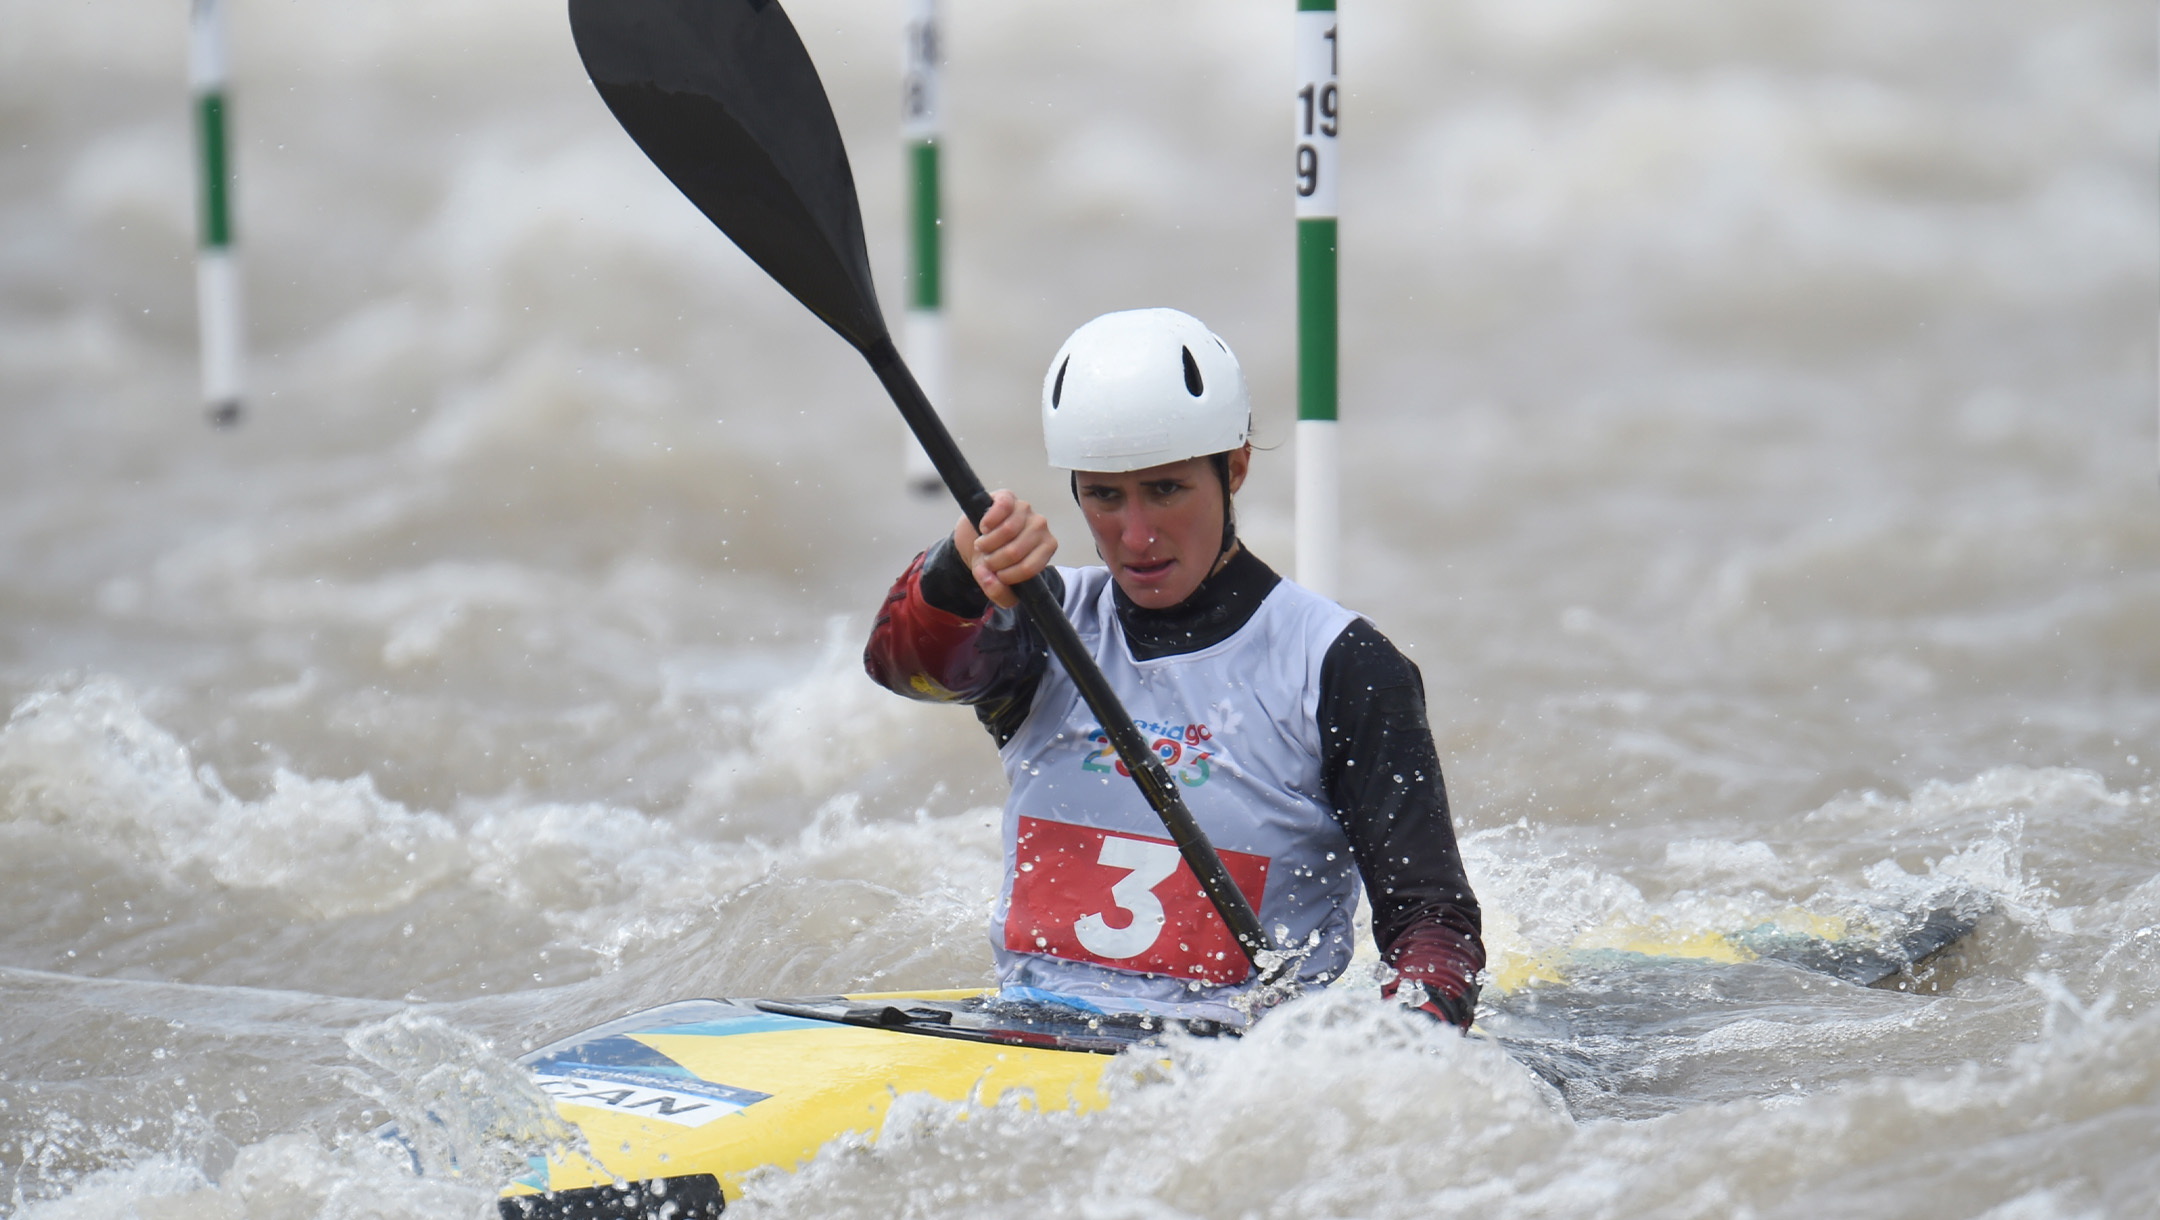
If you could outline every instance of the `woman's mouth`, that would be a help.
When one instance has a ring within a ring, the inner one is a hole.
[[[1167,575],[1176,563],[1175,559],[1168,558],[1127,564],[1123,567],[1128,576],[1141,582],[1152,583]]]

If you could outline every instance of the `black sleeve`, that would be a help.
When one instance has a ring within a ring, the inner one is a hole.
[[[1349,625],[1330,647],[1322,665],[1318,718],[1326,790],[1350,843],[1374,911],[1374,938],[1385,956],[1414,925],[1435,925],[1461,940],[1460,952],[1482,966],[1481,914],[1462,865],[1427,715],[1420,671],[1371,624],[1361,619]]]
[[[925,602],[937,609],[965,618],[979,618],[988,608],[990,604],[962,559],[949,535],[942,537],[926,551],[920,578],[920,590]]]
[[[1001,654],[1012,659],[997,666],[1001,676],[994,688],[972,703],[978,718],[1001,748],[1011,740],[1026,717],[1050,657],[1043,637],[1026,615],[1016,609],[998,609],[991,613],[975,646],[989,658]],[[925,556],[920,581],[922,599],[934,608],[966,618],[979,618],[992,608],[948,535],[932,547]],[[1062,575],[1052,566],[1041,575],[1054,600],[1063,601]]]

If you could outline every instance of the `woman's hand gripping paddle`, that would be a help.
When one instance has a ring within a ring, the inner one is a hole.
[[[850,166],[828,99],[804,45],[776,0],[569,0],[573,38],[594,85],[629,134],[671,181],[752,259],[866,357],[962,510],[978,525],[992,501],[895,349],[876,300]],[[1014,587],[1022,609],[1041,631],[1216,909],[1268,984],[1275,984],[1292,959],[1274,951],[1256,915],[1039,576]]]

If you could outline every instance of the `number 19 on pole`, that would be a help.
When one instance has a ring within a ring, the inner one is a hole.
[[[1339,122],[1339,90],[1337,63],[1335,13],[1300,13],[1300,76],[1296,166],[1299,216],[1335,216],[1335,153]]]
[[[1298,421],[1296,435],[1296,569],[1298,582],[1325,596],[1336,597],[1339,542],[1339,475],[1337,467],[1338,330],[1337,313],[1337,151],[1341,104],[1336,0],[1299,0],[1296,21],[1295,176],[1294,180],[1298,279]]]

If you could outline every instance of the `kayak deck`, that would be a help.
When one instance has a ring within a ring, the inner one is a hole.
[[[563,1116],[581,1129],[591,1153],[538,1159],[499,1201],[505,1220],[554,1220],[559,1217],[694,1217],[716,1215],[747,1174],[764,1166],[799,1166],[833,1138],[874,1133],[900,1093],[928,1093],[946,1101],[1092,1111],[1106,1103],[1099,1083],[1116,1053],[1178,1029],[1200,1037],[1228,1032],[1219,1023],[992,1002],[981,992],[960,991],[769,1000],[685,1000],[622,1017],[521,1057]]]
[[[1138,1043],[1153,1040],[1172,1030],[1210,1038],[1234,1031],[1219,1022],[1206,1019],[1167,1018],[1149,1015],[1091,1013],[1053,1005],[996,1003],[985,993],[973,993],[957,998],[926,998],[917,994],[886,997],[820,997],[803,999],[750,1001],[759,1011],[871,1028],[902,1029],[916,1034],[995,1044],[1114,1055]]]
[[[591,1150],[536,1159],[498,1202],[504,1220],[692,1220],[719,1215],[749,1174],[767,1167],[798,1168],[834,1138],[873,1136],[899,1095],[925,1093],[948,1102],[1091,1111],[1108,1103],[1101,1081],[1118,1053],[1177,1032],[1199,1037],[1234,1036],[1238,1031],[1215,1021],[1089,1012],[1057,1005],[1001,1002],[982,990],[955,990],[770,999],[689,999],[631,1014],[537,1049],[520,1059]],[[1883,932],[1767,924],[1705,940],[1699,933],[1681,944],[1637,936],[1580,944],[1517,978],[1496,978],[1488,996],[1489,1036],[1557,1088],[1605,1074],[1581,1044],[1584,1016],[1555,1023],[1555,1009],[1534,1016],[1551,984],[1556,1001],[1621,961],[1700,965],[1779,962],[1865,986],[1894,988],[1973,929],[1985,906],[1966,902],[1882,918]]]

